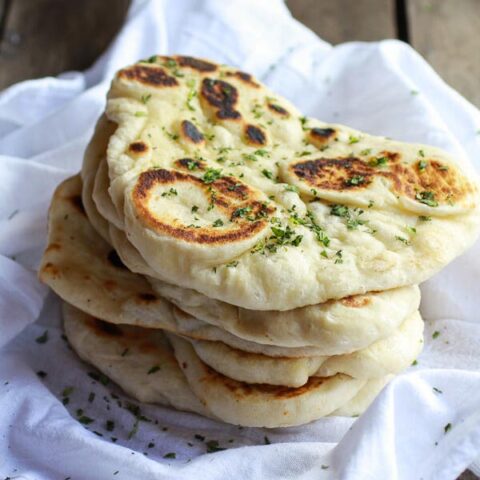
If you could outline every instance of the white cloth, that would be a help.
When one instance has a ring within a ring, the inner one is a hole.
[[[389,385],[361,419],[327,418],[302,427],[272,430],[235,427],[161,407],[141,405],[142,414],[150,420],[139,420],[138,431],[128,439],[136,418],[124,407],[128,399],[111,383],[106,385],[86,375],[93,370],[78,360],[61,337],[59,300],[36,280],[35,270],[45,242],[47,206],[56,183],[77,171],[95,120],[103,110],[110,79],[116,69],[152,54],[177,53],[202,56],[249,70],[279,93],[296,103],[300,109],[325,121],[343,123],[376,134],[443,147],[480,168],[480,112],[449,87],[434,72],[408,45],[392,40],[374,43],[352,43],[331,47],[293,19],[282,1],[230,0],[146,0],[133,2],[126,24],[110,48],[88,72],[23,82],[0,94],[0,416],[0,476],[35,480],[56,479],[237,479],[338,478],[347,479],[448,480],[456,478],[480,452],[480,243],[424,285],[422,311],[427,321],[425,350],[415,365]],[[207,441],[216,440],[223,451],[206,455]],[[84,426],[75,419],[83,414],[94,421]],[[167,453],[175,453],[177,458],[162,458]],[[48,373],[43,379],[36,374],[39,370]]]

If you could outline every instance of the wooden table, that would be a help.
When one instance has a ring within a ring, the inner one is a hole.
[[[287,0],[288,5],[295,16],[326,40],[334,44],[352,40],[373,41],[388,38],[398,38],[412,44],[429,62],[446,81],[480,108],[480,0]],[[129,0],[0,0],[0,90],[20,80],[58,74],[67,70],[81,70],[87,68],[107,46],[121,25],[129,5]],[[476,476],[467,471],[461,476],[461,480],[474,480]]]

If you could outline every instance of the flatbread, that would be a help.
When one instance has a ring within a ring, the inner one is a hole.
[[[347,353],[355,350],[358,344],[362,349],[392,331],[403,321],[398,313],[403,309],[407,313],[413,300],[417,304],[418,289],[414,289],[412,297],[392,294],[373,295],[371,305],[376,305],[377,299],[381,300],[384,311],[390,309],[391,316],[384,316],[387,326],[359,313],[358,327],[351,330],[359,336],[350,341],[345,331],[345,341],[333,342],[322,342],[322,336],[317,334],[318,344],[290,347],[268,345],[241,338],[218,326],[206,323],[176,308],[172,310],[171,304],[152,289],[149,283],[142,276],[131,273],[123,264],[113,248],[102,239],[89,222],[81,202],[81,182],[78,176],[67,180],[58,187],[53,197],[49,215],[48,244],[40,266],[39,277],[66,301],[94,316],[113,323],[136,325],[151,328],[161,328],[196,339],[220,341],[240,350],[278,357],[298,357]],[[342,320],[331,306],[325,316],[333,327]],[[315,326],[304,320],[303,338],[308,339],[308,329],[314,331]],[[352,315],[358,310],[354,301],[350,300]],[[263,340],[264,335],[250,335],[246,338]],[[342,305],[339,310],[343,311],[348,322],[348,308]],[[377,314],[381,309],[371,309],[371,315]],[[325,331],[328,332],[328,322],[325,322]],[[295,320],[289,320],[293,327]],[[327,332],[325,338],[330,338]]]
[[[160,330],[153,331],[129,326],[114,325],[99,320],[64,302],[63,306],[64,328],[68,340],[81,359],[93,365],[122,388],[127,394],[141,402],[172,406],[178,409],[198,413],[208,417],[215,418],[194,395],[178,365],[168,341]]]
[[[378,341],[366,348],[349,354],[334,356],[313,356],[297,358],[279,357],[272,357],[262,354],[255,354],[232,348],[220,342],[189,340],[199,358],[210,367],[228,377],[247,383],[261,383],[294,387],[299,387],[307,383],[311,376],[328,377],[340,373],[346,374],[352,377],[369,380],[400,372],[410,366],[420,353],[423,346],[423,322],[419,313],[415,311],[400,327],[392,336]]]
[[[187,57],[156,57],[118,71],[113,81],[106,110],[107,117],[119,125],[106,148],[110,182],[109,192],[118,212],[123,214],[127,237],[162,280],[201,292],[208,297],[253,310],[286,310],[371,291],[379,291],[418,283],[430,277],[472,244],[480,228],[478,179],[443,151],[429,146],[407,144],[373,136],[345,127],[302,117],[293,106],[261,85],[256,79],[233,68]]]
[[[339,374],[328,378],[311,377],[307,384],[299,388],[292,388],[260,384],[249,384],[231,379],[213,370],[199,359],[190,343],[177,336],[168,334],[178,362],[191,388],[196,395],[213,414],[225,422],[243,426],[272,428],[299,425],[310,422],[333,412],[352,399],[367,382]]]
[[[148,282],[142,276],[134,274],[125,267],[115,251],[97,232],[90,223],[82,203],[81,195],[82,187],[79,175],[66,180],[56,189],[49,212],[48,243],[40,264],[39,278],[53,289],[61,298],[93,316],[114,324],[134,325],[149,328],[163,329],[195,339],[203,340],[220,341],[232,347],[255,353],[264,353],[271,356],[284,356],[301,357],[321,354],[322,346],[312,347],[285,348],[259,344],[241,339],[220,328],[201,321],[174,308],[169,302],[154,292]],[[340,345],[337,353],[345,353]]]

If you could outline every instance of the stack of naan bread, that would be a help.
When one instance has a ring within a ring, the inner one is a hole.
[[[61,183],[52,199],[49,218],[49,237],[39,277],[64,299],[65,333],[80,357],[98,368],[139,401],[166,404],[238,425],[276,427],[306,423],[326,415],[359,415],[392,377],[413,363],[423,347],[423,323],[419,313],[419,285],[472,245],[480,229],[479,186],[473,174],[462,169],[449,155],[435,148],[401,143],[303,116],[288,102],[268,89],[247,73],[193,57],[153,57],[119,71],[112,82],[104,115],[99,120],[84,159],[82,173]]]

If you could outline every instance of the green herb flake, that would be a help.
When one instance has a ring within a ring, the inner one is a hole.
[[[418,155],[422,157],[426,157],[425,156],[424,150],[420,149],[418,152]]]
[[[399,236],[395,236],[395,239],[401,242],[407,246],[410,246],[411,244],[411,242],[407,239],[403,237]]]
[[[64,389],[61,394],[63,397],[67,397],[74,392],[74,387],[70,386]]]
[[[432,339],[434,339],[438,338],[441,332],[439,331],[434,331],[432,335]]]
[[[163,197],[168,197],[177,196],[178,194],[177,190],[175,188],[171,188],[166,192],[164,192],[160,195]]]
[[[388,159],[387,157],[383,156],[384,157],[380,157],[374,158],[369,160],[369,165],[375,167],[382,167],[386,165],[387,165]]]
[[[214,221],[212,225],[214,226],[212,227],[220,227],[224,225],[224,222],[220,219],[218,219]]]
[[[43,334],[35,339],[36,343],[41,344],[45,344],[48,340],[48,331],[46,330]]]
[[[153,96],[150,94],[146,94],[148,95],[142,95],[141,98],[142,103],[146,104],[151,98]]]
[[[308,121],[308,118],[304,116],[300,117],[299,118],[301,125],[302,130],[305,131],[309,130],[310,129],[306,126]]]
[[[94,392],[90,392],[88,398],[88,402],[91,403],[93,402],[95,398],[95,394]]]
[[[147,113],[143,111],[136,111],[134,115],[136,116],[134,117],[143,117],[147,116]]]
[[[367,156],[371,154],[372,150],[371,148],[366,148],[368,149],[365,149],[361,151],[360,150],[360,155],[365,156]]]
[[[226,449],[224,448],[219,447],[219,442],[216,440],[210,440],[206,442],[207,452],[208,453],[213,453],[224,450]]]
[[[237,208],[232,214],[232,218],[231,216],[232,221],[234,218],[246,217],[252,210],[252,207],[248,206],[249,207]]]
[[[419,171],[421,172],[425,171],[425,170],[428,165],[427,161],[423,160],[421,160],[417,163]]]
[[[298,194],[299,192],[299,188],[293,185],[286,185],[284,188],[285,191],[293,192]]]
[[[418,361],[416,360],[415,359],[412,363],[412,366],[417,366],[418,365]]]
[[[423,215],[418,217],[419,221],[426,222],[433,220],[431,216],[423,216]]]
[[[335,254],[336,258],[334,263],[337,264],[342,264],[343,262],[343,254],[342,250],[338,250]]]
[[[222,177],[222,170],[220,169],[208,168],[204,174],[202,178],[203,182],[207,184],[210,184]]]
[[[270,445],[271,443],[270,439],[266,436],[264,436],[264,444],[266,445]]]
[[[129,348],[127,348],[129,347],[125,348],[121,354],[122,357],[125,357],[129,352]]]
[[[444,428],[444,432],[445,434],[449,432],[451,430],[452,426],[452,424],[451,423],[447,423]]]
[[[349,145],[359,143],[361,139],[362,138],[358,136],[358,137],[353,135],[349,135],[348,142]]]
[[[433,387],[433,390],[434,392],[439,394],[443,394],[443,391],[437,388],[438,387]]]
[[[154,366],[153,366],[149,369],[147,373],[148,375],[153,374],[160,370],[161,368],[160,366],[156,365]]]
[[[435,196],[433,192],[429,191],[421,191],[423,192],[418,192],[415,197],[419,202],[431,207],[437,207],[439,203],[435,200]]]
[[[191,212],[194,213],[198,211],[199,209],[200,208],[196,205],[195,205],[191,207]]]
[[[79,422],[86,425],[90,424],[94,422],[94,419],[91,418],[87,416],[81,415],[78,419]]]
[[[271,180],[274,180],[273,172],[270,171],[266,169],[263,169],[262,172],[263,175],[267,178]]]
[[[323,465],[322,463],[321,468],[323,470],[325,470],[329,468],[329,466],[327,465]]]
[[[176,457],[176,453],[174,452],[170,452],[168,453],[164,455],[163,454],[163,458],[168,459],[175,459]]]
[[[361,184],[365,183],[365,177],[360,175],[356,175],[350,178],[345,181],[345,185],[350,186],[354,186],[363,185]]]
[[[228,268],[234,268],[238,266],[239,262],[240,261],[232,261],[226,264],[227,269]]]

